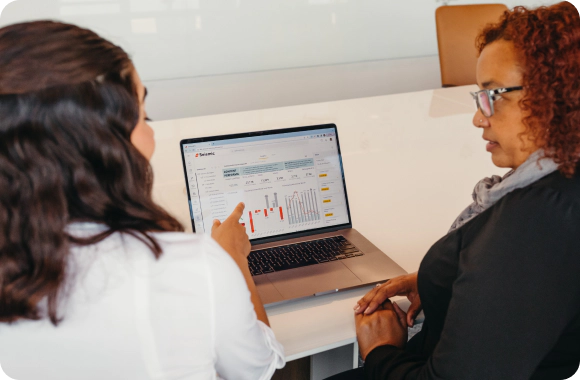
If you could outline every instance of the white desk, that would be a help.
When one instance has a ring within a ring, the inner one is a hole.
[[[151,123],[155,131],[157,146],[152,161],[155,177],[154,198],[174,215],[191,231],[191,226],[179,146],[179,141],[185,138],[329,123],[335,123],[338,127],[353,225],[408,272],[416,271],[424,254],[434,242],[444,235],[459,212],[471,202],[471,194],[474,184],[482,177],[506,172],[493,166],[481,137],[482,131],[474,127],[471,122],[475,110],[469,91],[476,90],[476,85],[453,88],[235,113],[174,120]],[[288,361],[356,342],[352,307],[366,289],[325,296],[268,308],[268,313],[272,327],[286,351]]]

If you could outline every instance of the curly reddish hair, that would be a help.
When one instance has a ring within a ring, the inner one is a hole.
[[[542,7],[532,10],[519,6],[510,11],[506,11],[498,23],[488,25],[477,39],[479,54],[489,44],[498,40],[512,41],[524,68],[523,85],[527,88],[524,97],[519,104],[528,115],[523,121],[532,137],[545,152],[545,156],[553,159],[558,164],[560,172],[569,178],[575,173],[580,159],[580,17],[577,9],[567,1],[547,7]]]

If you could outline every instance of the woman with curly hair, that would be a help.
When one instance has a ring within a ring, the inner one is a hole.
[[[146,91],[126,51],[88,30],[62,23],[43,21],[10,25],[0,30],[0,363],[7,374],[19,380],[184,379],[269,379],[277,367],[284,366],[284,352],[268,325],[268,319],[247,266],[250,245],[245,229],[238,223],[244,207],[241,203],[225,222],[214,221],[212,238],[183,233],[182,225],[152,200],[152,171],[149,162],[154,150],[153,134],[145,112]]]
[[[502,178],[495,175],[476,184],[473,196],[474,202],[458,216],[447,235],[434,244],[424,258],[417,273],[395,278],[373,289],[355,305],[355,318],[360,351],[365,363],[364,369],[340,375],[335,378],[398,379],[566,379],[577,371],[580,360],[580,152],[580,18],[574,6],[565,2],[556,5],[530,10],[520,7],[505,13],[500,22],[485,29],[479,39],[479,56],[476,75],[480,91],[473,93],[478,108],[472,123],[481,130],[493,163],[499,167],[513,169]],[[421,331],[407,343],[407,326],[411,326],[421,307],[425,314],[425,321]],[[406,313],[387,299],[395,295],[407,295],[412,304]]]

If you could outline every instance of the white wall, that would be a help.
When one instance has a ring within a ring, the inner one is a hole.
[[[148,114],[154,120],[160,120],[297,105],[415,91],[437,88],[441,84],[438,56],[374,61],[345,64],[222,75],[145,82],[149,92],[147,103]]]
[[[437,51],[434,18],[434,11],[439,4],[432,0],[393,1],[389,0],[17,0],[6,7],[0,19],[0,25],[38,18],[54,18],[74,23],[94,29],[131,52],[144,80],[170,79],[334,64],[435,55]],[[537,5],[538,0],[506,1],[508,7],[516,4]],[[472,4],[486,1],[467,1]]]
[[[286,69],[284,73],[265,75],[275,82],[301,74],[301,68],[323,67],[338,73],[354,66],[336,70],[336,66],[364,62],[437,56],[434,11],[440,4],[433,0],[394,1],[390,0],[16,0],[5,8],[0,18],[0,27],[15,22],[49,18],[73,23],[90,28],[123,47],[130,53],[145,84],[165,90],[164,98],[149,104],[160,119],[239,110],[225,92],[217,94],[215,88],[222,88],[231,74],[260,73]],[[266,86],[267,96],[252,93],[253,74],[241,78],[240,92],[244,92],[246,109],[269,107],[358,96],[368,96],[396,92],[384,85],[381,93],[375,93],[376,89],[336,92],[314,78],[312,82],[302,83],[304,92],[315,96],[277,96],[275,87]],[[439,82],[429,79],[421,84],[415,76],[399,64],[385,64],[384,75],[393,77],[390,82],[398,92],[405,83],[414,83],[409,89],[431,88]],[[211,109],[176,105],[183,103],[183,98],[206,98],[199,86],[208,90],[207,95],[211,101]],[[531,6],[556,2],[548,0],[512,0],[504,2],[510,7],[520,4]],[[422,66],[425,73],[437,72],[438,67]],[[172,86],[182,95],[182,100],[173,95]],[[321,74],[321,69],[316,69],[305,76]],[[486,0],[473,0],[462,3],[482,3]],[[417,66],[419,61],[408,60],[409,64]],[[173,81],[182,78],[190,78],[184,81]],[[197,80],[205,76],[212,79]]]

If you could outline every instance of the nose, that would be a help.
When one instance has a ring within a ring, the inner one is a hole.
[[[489,127],[489,122],[488,118],[484,116],[480,109],[478,108],[473,117],[473,118],[472,122],[475,127],[482,128]]]

